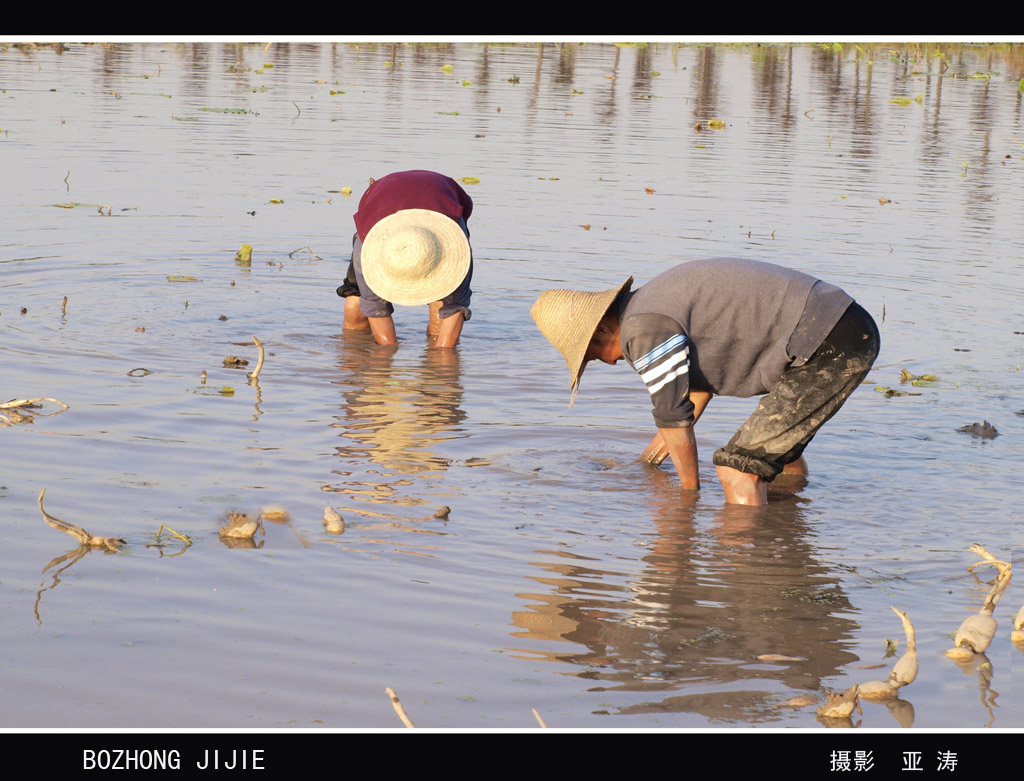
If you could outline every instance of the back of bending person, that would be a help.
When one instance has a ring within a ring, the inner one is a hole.
[[[394,305],[429,305],[428,338],[434,347],[447,348],[456,346],[465,321],[471,317],[472,250],[469,241],[468,221],[473,209],[472,199],[454,179],[434,172],[417,170],[394,173],[370,182],[354,216],[356,230],[346,281],[336,291],[345,299],[343,330],[370,330],[379,345],[393,345],[398,342],[393,317]]]
[[[631,292],[632,277],[609,291],[548,290],[541,294],[530,312],[542,333],[563,354],[570,371],[572,402],[587,363],[595,359],[612,365],[625,358],[639,375],[650,393],[657,433],[641,457],[655,465],[670,456],[684,489],[697,491],[700,486],[694,425],[712,396],[763,397],[756,409],[724,448],[717,449],[712,457],[728,503],[763,506],[767,500],[766,484],[782,472],[807,474],[803,451],[821,426],[836,413],[868,373],[879,351],[879,333],[871,316],[840,288],[799,272],[776,265],[749,260],[718,258],[678,264]]]

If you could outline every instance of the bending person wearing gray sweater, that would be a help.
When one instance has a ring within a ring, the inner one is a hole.
[[[803,451],[820,427],[836,413],[870,369],[879,351],[879,333],[871,316],[840,288],[797,271],[758,261],[718,258],[681,263],[631,292],[632,277],[614,289],[600,292],[551,290],[543,292],[530,311],[542,333],[563,355],[571,372],[571,407],[587,362],[596,359],[612,365],[624,357],[639,374],[650,392],[658,432],[642,455],[654,465],[671,456],[684,489],[699,490],[697,451],[693,426],[714,394],[743,397],[764,395],[756,409],[726,446],[714,452],[713,461],[729,504],[765,505],[767,484],[781,472],[807,474]]]

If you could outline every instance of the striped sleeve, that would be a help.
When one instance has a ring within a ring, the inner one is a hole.
[[[659,428],[688,426],[693,424],[694,408],[689,396],[690,343],[678,323],[664,315],[646,314],[628,318],[622,325],[621,340],[624,355],[643,380],[651,397],[655,422]]]

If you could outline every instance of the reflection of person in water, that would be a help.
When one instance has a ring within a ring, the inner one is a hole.
[[[472,198],[451,178],[434,172],[417,170],[394,173],[371,181],[354,216],[357,231],[346,281],[336,292],[345,299],[344,330],[370,330],[379,345],[397,344],[392,304],[409,305],[429,304],[428,336],[432,347],[447,348],[456,346],[465,320],[470,318],[472,258],[467,222],[473,210]]]
[[[466,415],[461,407],[463,391],[460,379],[460,365],[458,351],[425,350],[416,364],[406,361],[395,350],[378,350],[368,343],[342,342],[341,367],[349,379],[341,421],[332,425],[344,429],[344,435],[350,444],[337,447],[338,455],[347,460],[363,462],[367,459],[399,477],[395,482],[372,485],[364,480],[336,490],[363,495],[369,501],[394,501],[398,486],[409,484],[409,476],[425,478],[444,472],[448,461],[433,450],[437,445],[457,435],[459,425]]]
[[[760,512],[760,523],[752,523],[749,509],[726,505],[710,530],[695,525],[694,503],[680,505],[678,492],[667,475],[661,474],[648,493],[659,532],[636,572],[615,572],[564,550],[561,558],[536,563],[545,573],[534,578],[546,586],[543,592],[516,595],[532,603],[512,617],[523,630],[515,636],[544,642],[538,649],[518,647],[521,653],[579,665],[581,674],[620,690],[645,692],[644,704],[629,706],[628,712],[696,712],[710,718],[769,719],[784,687],[801,692],[818,691],[822,681],[857,659],[838,642],[852,634],[856,624],[841,614],[851,608],[834,574],[813,559],[802,509],[795,503],[774,503]],[[770,654],[801,659],[788,662],[757,659]],[[551,649],[549,642],[580,644],[583,648]]]

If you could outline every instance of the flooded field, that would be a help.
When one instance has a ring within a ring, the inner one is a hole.
[[[0,727],[400,728],[385,687],[395,690],[418,728],[536,728],[535,710],[550,728],[860,727],[1024,728],[1024,646],[1012,644],[1013,617],[1024,602],[1021,515],[1024,451],[1024,238],[1024,46],[460,44],[70,44],[66,47],[0,45],[0,399],[56,398],[39,409],[5,410],[0,423]],[[704,488],[696,501],[682,497],[674,471],[637,460],[654,430],[648,393],[628,365],[590,367],[571,411],[566,366],[528,316],[535,297],[547,287],[610,288],[632,273],[639,285],[682,259],[745,256],[797,268],[842,286],[876,318],[883,344],[875,370],[808,449],[807,485],[773,484],[765,510],[726,507],[710,458],[755,406],[756,399],[714,399],[696,429]],[[398,349],[341,331],[340,285],[350,251],[354,210],[370,178],[417,167],[462,179],[473,200],[474,312],[453,355],[425,349],[426,307],[397,309]],[[826,693],[885,678],[907,647],[895,606],[913,622],[920,673],[893,704],[866,703],[840,724],[817,718]],[[960,664],[943,656],[962,621],[980,610],[998,572],[966,549],[977,542],[1019,570],[993,612],[999,626],[987,653]],[[218,536],[228,513],[280,508],[251,545]],[[39,496],[48,515],[127,543],[115,553],[87,549],[44,522]],[[344,515],[344,533],[324,529],[326,505]],[[255,336],[266,346],[265,364],[254,382]],[[901,383],[901,370],[935,379]]]

